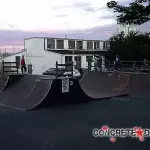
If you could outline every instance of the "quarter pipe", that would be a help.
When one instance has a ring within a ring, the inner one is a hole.
[[[134,97],[143,98],[150,98],[150,74],[145,74],[143,73],[139,74],[131,73],[133,74],[129,73],[131,74],[130,77],[130,82],[129,82],[127,87],[130,93],[130,96]]]
[[[0,93],[0,105],[1,105],[13,108],[20,110],[29,110],[38,108],[43,107],[47,107],[60,102],[61,103],[65,103],[67,96],[68,98],[69,93],[62,93],[62,84],[61,79],[55,80],[54,78],[34,75],[27,75],[20,77],[20,78],[17,82],[17,80],[12,84],[5,89]]]
[[[0,102],[1,104],[13,107],[17,107],[16,103],[17,104],[19,105],[19,102],[27,96],[31,91],[35,81],[36,77],[37,76],[28,75],[24,75],[26,76],[22,76],[19,80],[15,82],[10,86],[9,86],[0,93]]]
[[[128,74],[109,73],[107,72],[87,72],[89,73],[85,73],[85,74],[81,80],[80,83],[80,85],[83,91],[89,96],[95,99],[106,98],[114,97],[119,96],[128,95],[129,93],[128,88],[127,90],[127,86],[128,84],[130,79],[130,75]]]

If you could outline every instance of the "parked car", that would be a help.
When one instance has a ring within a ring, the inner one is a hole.
[[[67,70],[68,69],[62,68],[58,68],[58,72],[57,73],[58,77],[64,76],[67,77],[71,77],[72,73],[72,72]],[[46,71],[42,73],[44,74],[42,75],[47,75],[56,76],[56,68],[51,68]],[[73,70],[73,77],[80,77],[81,75],[81,73],[76,69]]]
[[[76,69],[74,69],[73,72],[73,77],[80,77],[81,76],[80,72]],[[63,75],[66,76],[70,77],[72,74],[72,72],[70,71],[66,71],[66,73],[65,71]]]
[[[49,68],[47,71],[43,72],[43,75],[49,75],[56,76],[56,68]],[[57,73],[58,77],[63,76],[63,75],[66,70],[65,68],[59,68]]]

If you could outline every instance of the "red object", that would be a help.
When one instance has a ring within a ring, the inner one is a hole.
[[[25,61],[24,58],[22,58],[21,63],[21,65],[25,65]]]
[[[137,128],[139,129],[135,130],[136,134],[137,137],[142,138],[144,133],[144,130],[140,129],[142,128]]]

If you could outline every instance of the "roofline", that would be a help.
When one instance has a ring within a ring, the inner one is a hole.
[[[2,59],[4,59],[8,57],[15,56],[13,55],[19,54],[25,52],[25,50],[11,54],[8,56],[3,57]]]
[[[63,55],[77,55],[75,54],[80,55],[89,55],[102,54],[106,54],[109,52],[107,51],[98,51],[94,50],[96,51],[90,50],[92,51],[87,50],[89,51],[81,50],[72,51],[64,50],[47,50],[45,51],[52,52]]]
[[[67,38],[63,37],[65,38],[61,37],[63,38],[59,37],[61,38],[53,37],[28,37],[30,38],[26,38],[23,40],[36,39],[34,38],[43,39],[59,39],[66,40],[64,39],[68,40],[72,40],[85,41],[98,41],[105,42],[107,40],[101,40],[87,39],[78,39],[74,38],[76,39],[72,38]]]

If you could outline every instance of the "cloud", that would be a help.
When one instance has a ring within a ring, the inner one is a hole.
[[[98,10],[92,7],[86,7],[83,9],[87,12],[96,12]]]
[[[54,16],[57,17],[61,18],[69,16],[69,14],[61,14]]]
[[[84,2],[77,2],[72,5],[72,7],[82,7],[80,8],[86,7],[92,4],[93,3],[86,1],[82,1]]]

